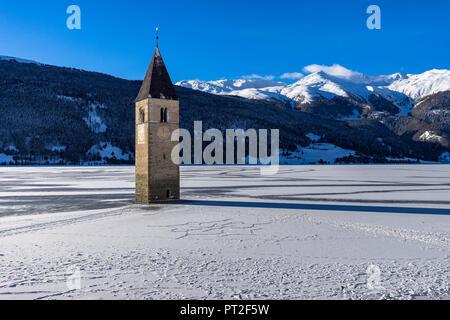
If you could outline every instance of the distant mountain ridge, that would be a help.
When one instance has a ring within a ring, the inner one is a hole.
[[[450,92],[440,92],[415,99],[408,116],[397,115],[401,111],[397,104],[404,95],[411,101],[410,97],[401,92],[379,87],[380,81],[393,83],[402,80],[410,80],[404,86],[406,93],[418,79],[400,74],[385,78],[369,78],[352,74],[352,81],[318,72],[302,79],[295,85],[262,81],[233,81],[221,80],[214,83],[190,82],[198,90],[177,86],[176,90],[180,100],[181,127],[193,131],[193,121],[203,121],[203,129],[280,129],[281,164],[326,163],[344,163],[440,161],[450,161],[450,150],[448,145],[449,111]],[[0,60],[0,164],[59,164],[134,164],[134,127],[135,121],[134,102],[142,81],[130,81],[99,73],[41,64],[8,57]],[[292,99],[304,91],[312,97],[309,104]],[[363,89],[368,80],[375,90],[384,90],[383,94],[370,95],[371,90]],[[399,101],[394,102],[383,97],[393,93]]]
[[[178,85],[189,88],[222,95],[233,95],[255,100],[277,101],[291,106],[296,109],[331,119],[342,120],[371,119],[379,121],[389,126],[391,130],[399,134],[404,134],[403,130],[405,126],[409,128],[408,134],[412,133],[412,139],[424,141],[428,137],[444,146],[449,146],[450,126],[449,114],[450,108],[447,98],[450,91],[450,70],[438,70],[434,69],[417,75],[401,73],[379,76],[370,76],[354,72],[344,73],[340,75],[330,74],[321,70],[310,74],[292,84],[285,84],[278,82],[265,81],[260,83],[251,80],[191,81],[180,81]],[[424,107],[418,107],[426,102],[429,116],[421,114]],[[220,90],[211,90],[212,86],[225,83],[227,86],[220,86]],[[403,127],[397,124],[404,123]]]
[[[329,74],[323,71],[315,72],[290,85],[283,82],[278,82],[263,80],[227,80],[209,81],[191,80],[179,81],[177,85],[214,94],[239,96],[254,99],[270,99],[279,95],[292,100],[298,105],[310,103],[319,98],[331,99],[335,97],[350,98],[368,102],[371,95],[379,95],[399,107],[404,107],[404,101],[408,99],[412,101],[441,92],[450,91],[450,70],[431,70],[418,75],[400,73],[384,76],[369,76],[362,74],[358,74],[348,77],[341,77]],[[255,90],[262,94],[256,96],[251,93],[256,92],[247,90]],[[269,93],[266,98],[263,93]],[[250,93],[246,96],[245,92]]]

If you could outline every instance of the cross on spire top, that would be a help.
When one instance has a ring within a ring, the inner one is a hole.
[[[159,27],[156,27],[156,48],[158,48],[159,44],[158,45],[159,39]]]

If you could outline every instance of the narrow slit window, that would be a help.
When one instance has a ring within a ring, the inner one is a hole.
[[[145,114],[144,110],[140,109],[139,112],[139,117],[138,122],[139,124],[143,124],[145,121]]]

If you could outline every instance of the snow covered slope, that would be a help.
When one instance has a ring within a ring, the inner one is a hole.
[[[283,82],[277,82],[265,80],[253,80],[241,79],[239,80],[226,80],[210,81],[190,80],[178,82],[177,85],[184,87],[209,93],[219,95],[225,95],[238,96],[244,98],[256,100],[278,100],[284,102],[291,101],[287,97],[280,94],[281,90],[287,85]]]
[[[390,90],[403,93],[415,100],[429,95],[438,93],[439,92],[450,91],[450,70],[438,70],[434,69],[418,75],[409,75],[405,78],[392,82],[388,87]]]
[[[322,71],[314,73],[302,79],[295,83],[284,88],[280,93],[298,102],[305,103],[311,103],[315,98],[320,97],[331,99],[336,96],[347,98],[352,97],[365,100],[373,93],[368,90],[366,86],[359,83],[329,75]]]
[[[283,82],[277,82],[265,80],[253,80],[241,79],[239,80],[225,80],[211,81],[189,80],[178,82],[177,85],[192,89],[214,94],[228,94],[242,90],[251,89],[261,89],[265,91],[274,92],[278,92],[287,85]]]

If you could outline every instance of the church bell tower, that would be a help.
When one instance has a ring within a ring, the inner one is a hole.
[[[179,100],[159,50],[158,45],[158,34],[157,37],[157,46],[135,103],[136,119],[136,203],[141,204],[175,201],[180,200],[180,170],[178,164],[173,163],[171,156],[173,148],[178,145],[178,141],[172,142],[171,137],[173,132],[179,128]]]

